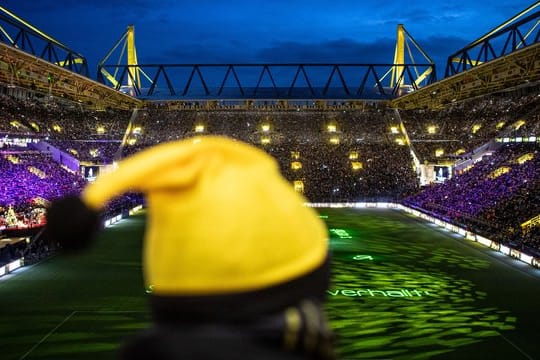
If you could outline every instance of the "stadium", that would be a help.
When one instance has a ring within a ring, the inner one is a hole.
[[[85,57],[0,5],[0,308],[0,358],[5,359],[114,359],[123,340],[149,327],[153,319],[147,305],[151,290],[143,279],[141,254],[149,209],[144,194],[131,192],[110,200],[100,219],[103,228],[94,245],[81,255],[65,256],[57,240],[45,231],[47,210],[52,202],[69,195],[77,195],[100,175],[113,173],[119,161],[160,144],[210,135],[224,136],[253,145],[273,157],[291,188],[305,198],[305,206],[314,209],[327,228],[331,254],[331,284],[326,293],[325,312],[336,338],[337,359],[539,359],[540,310],[540,2],[534,3],[461,49],[448,49],[446,68],[442,72],[402,24],[397,26],[393,60],[386,63],[284,63],[146,64],[138,62],[133,25],[128,27],[98,65],[97,78],[93,78]]]

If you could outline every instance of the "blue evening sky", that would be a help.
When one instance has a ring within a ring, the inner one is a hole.
[[[482,0],[453,2],[426,0],[392,1],[370,0],[361,1],[341,0],[328,1],[320,0],[230,0],[226,1],[192,0],[65,0],[61,1],[41,0],[0,0],[0,5],[8,9],[71,48],[86,56],[89,62],[91,74],[95,74],[97,64],[125,30],[128,24],[135,24],[139,63],[236,63],[273,62],[392,63],[396,26],[401,22],[430,56],[436,61],[440,78],[444,72],[444,66],[448,56],[532,4],[533,0]]]

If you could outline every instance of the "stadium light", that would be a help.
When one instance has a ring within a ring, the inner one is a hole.
[[[397,126],[391,126],[390,130],[392,134],[399,134],[399,131]]]
[[[515,130],[517,130],[521,127],[527,123],[523,120],[518,120],[514,125]]]
[[[19,164],[20,162],[19,158],[17,156],[13,155],[7,155],[6,158],[8,161],[14,164]]]
[[[302,163],[297,161],[291,163],[291,169],[294,170],[298,170],[302,169]]]
[[[304,192],[304,184],[302,180],[297,180],[293,181],[294,190],[297,192],[302,193]]]
[[[511,168],[507,166],[503,166],[495,170],[490,174],[487,177],[491,179],[494,179],[498,177],[511,171]]]
[[[17,122],[19,121],[14,120],[10,122],[10,125],[13,127],[17,128],[17,129],[21,127],[22,127],[21,123]]]
[[[195,132],[200,133],[204,132],[205,128],[204,125],[200,124],[198,125],[196,125],[195,128]]]
[[[528,153],[521,156],[517,159],[517,163],[521,165],[522,164],[528,161],[533,159],[534,158],[534,154],[532,153]]]
[[[437,130],[437,127],[433,125],[431,125],[427,127],[427,130],[428,134],[435,134]]]
[[[269,132],[270,128],[270,125],[268,124],[263,124],[261,127],[262,131],[265,132]]]
[[[328,124],[327,127],[327,131],[330,133],[334,133],[338,130],[337,129],[336,125],[332,124]]]

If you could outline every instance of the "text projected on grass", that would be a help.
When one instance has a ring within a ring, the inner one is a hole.
[[[435,295],[430,292],[425,290],[411,289],[400,289],[384,290],[362,289],[337,289],[333,290],[327,290],[327,294],[331,296],[358,297],[375,297],[382,298],[380,297],[391,298],[415,298],[430,297]]]

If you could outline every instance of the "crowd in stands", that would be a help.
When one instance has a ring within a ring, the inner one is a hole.
[[[399,132],[396,112],[391,109],[374,108],[352,111],[305,112],[301,111],[276,112],[262,111],[205,111],[201,112],[153,108],[139,113],[130,136],[134,143],[123,148],[125,156],[149,146],[201,134],[226,135],[255,145],[266,151],[278,160],[283,174],[290,182],[301,181],[304,193],[309,200],[315,202],[357,200],[395,200],[418,189],[411,156],[408,147],[397,144],[390,129],[394,127]]]
[[[67,194],[79,192],[85,183],[82,177],[66,170],[53,160],[49,154],[35,151],[11,151],[7,152],[3,152],[0,157],[0,207],[5,208],[11,206],[18,210],[22,210],[29,207],[33,203],[41,203],[43,204]]]
[[[312,144],[285,144],[261,147],[277,159],[282,173],[290,182],[301,181],[304,195],[312,202],[382,201],[397,201],[405,195],[417,190],[417,180],[413,170],[411,156],[407,148],[396,144],[388,143],[337,145],[328,144],[323,142],[319,142]]]
[[[491,155],[485,156],[471,168],[440,184],[432,184],[418,193],[405,199],[404,203],[420,209],[426,210],[453,223],[458,223],[479,233],[491,239],[517,246],[527,246],[534,247],[538,245],[538,240],[529,235],[525,238],[520,224],[540,214],[540,146],[536,143],[522,143],[520,144],[504,144]]]
[[[518,247],[540,248],[537,227],[524,232],[519,225],[540,213],[538,172],[539,166],[538,144],[507,144],[462,173],[443,183],[420,189],[411,151],[418,155],[421,164],[446,159],[457,159],[496,137],[538,135],[539,123],[540,96],[534,92],[526,95],[496,95],[452,104],[445,109],[434,111],[424,109],[401,111],[380,106],[326,110],[259,109],[249,110],[222,108],[218,110],[175,108],[157,105],[131,112],[111,110],[104,111],[86,110],[77,105],[14,99],[0,95],[0,134],[26,133],[41,137],[49,143],[82,161],[97,163],[109,163],[119,155],[124,157],[156,144],[205,134],[229,136],[255,145],[275,157],[284,176],[312,202],[351,201],[403,201],[407,204],[476,230],[487,237]],[[71,173],[53,161],[49,154],[0,147],[0,223],[11,206],[22,220],[30,218],[36,199],[46,202],[71,192],[79,192],[86,182],[81,176]],[[133,194],[112,202],[109,211],[118,211],[141,202],[141,196]],[[520,164],[516,159],[530,153],[534,156]],[[125,135],[127,143],[120,145]]]
[[[16,148],[12,146],[8,150],[0,151],[0,235],[14,232],[20,234],[24,229],[41,228],[45,223],[45,217],[46,209],[50,202],[61,197],[72,194],[78,194],[86,184],[86,180],[79,175],[72,172],[63,167],[52,159],[49,153]],[[38,244],[21,241],[14,244],[9,244],[0,248],[0,266],[24,256],[26,264],[38,261],[54,252],[56,248],[51,239],[40,239]],[[111,201],[103,211],[104,218],[127,213],[131,208],[141,204],[143,200],[141,194],[127,194]]]
[[[78,174],[71,172],[53,160],[49,154],[35,151],[11,151],[0,153],[0,227],[9,227],[43,225],[43,218],[44,212],[36,210],[45,208],[50,202],[63,196],[79,193],[86,184],[86,180]],[[141,196],[136,194],[128,194],[112,201],[105,210],[106,213],[119,213],[142,203]],[[16,221],[8,221],[10,209],[16,213]]]
[[[203,126],[201,134],[225,135],[244,141],[254,143],[260,143],[261,136],[271,135],[275,141],[287,140],[302,143],[307,143],[319,140],[322,135],[328,133],[327,125],[335,125],[341,141],[358,142],[380,142],[385,140],[385,135],[389,130],[390,122],[397,117],[395,111],[382,108],[370,108],[370,110],[340,111],[285,111],[281,112],[263,111],[201,111],[169,110],[165,108],[151,108],[145,111],[139,111],[133,126],[133,132],[140,128],[141,134],[132,133],[133,138],[137,140],[137,144],[148,146],[163,142],[176,140],[199,134],[196,130],[197,126]],[[264,124],[270,126],[266,132],[261,129]]]
[[[42,138],[62,140],[115,140],[122,139],[131,115],[131,111],[107,109],[103,111],[89,110],[76,103],[64,103],[59,101],[30,99],[21,100],[0,94],[0,132],[17,133],[28,133],[41,136]]]
[[[121,139],[119,140],[50,140],[47,142],[60,150],[74,157],[82,162],[89,162],[95,164],[111,164],[115,158],[120,148],[121,143]]]
[[[451,105],[441,110],[412,110],[400,111],[401,118],[406,128],[414,149],[422,162],[426,160],[431,162],[443,159],[454,159],[465,153],[470,151],[498,136],[526,136],[540,133],[540,123],[539,119],[540,101],[537,91],[527,95],[511,94],[501,94],[478,99],[472,99]]]
[[[51,100],[47,97],[40,99],[15,99],[0,93],[0,134],[23,135],[43,140],[74,156],[80,160],[100,164],[106,164],[111,163],[120,146],[121,141],[127,128],[132,112],[123,110],[115,110],[111,109],[100,111],[86,109],[76,103],[68,103],[57,100]]]

